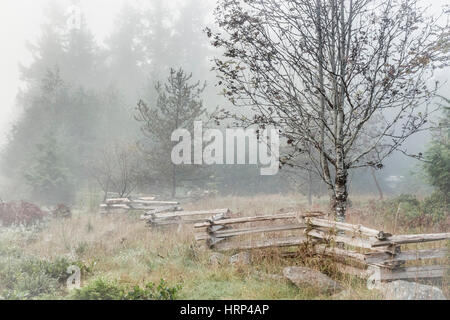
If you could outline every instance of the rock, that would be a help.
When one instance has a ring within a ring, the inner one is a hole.
[[[215,252],[216,253],[211,254],[211,257],[210,255],[209,260],[210,264],[215,265],[217,265],[222,264],[225,259],[224,258],[225,256],[223,254]]]
[[[334,293],[343,290],[343,288],[340,284],[333,280],[329,277],[317,271],[304,267],[286,267],[283,271],[283,275],[293,283],[297,286],[302,286],[306,285],[313,286],[319,288],[321,292],[328,293]]]
[[[389,300],[447,300],[443,293],[439,288],[432,286],[418,283],[414,282],[411,282],[400,280],[390,282],[386,283],[379,283],[375,288],[382,291],[384,299]]]
[[[240,264],[247,265],[251,264],[251,256],[249,252],[241,252],[230,257],[229,262],[232,264]]]

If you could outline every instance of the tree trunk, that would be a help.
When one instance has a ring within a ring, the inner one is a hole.
[[[319,119],[325,119],[325,100],[324,95],[325,89],[323,64],[324,60],[323,47],[322,33],[321,20],[322,15],[321,8],[321,2],[317,0],[316,5],[316,13],[318,21],[317,26],[317,31],[319,39],[318,58],[318,79],[317,79],[320,90],[320,110]],[[320,131],[320,146],[319,150],[320,154],[320,163],[324,181],[326,182],[328,190],[330,197],[330,204],[334,196],[334,190],[331,178],[328,160],[325,155],[325,125],[322,121],[319,127]]]
[[[340,110],[338,119],[340,120],[338,123],[338,134],[339,132],[338,141],[336,147],[336,161],[335,186],[335,190],[334,209],[336,220],[341,222],[345,221],[345,217],[347,208],[347,202],[348,194],[347,187],[348,169],[345,160],[344,146],[342,142],[342,131],[343,115],[341,110]]]
[[[103,203],[106,203],[107,197],[108,199],[108,194],[110,183],[110,178],[108,178],[106,185],[104,189],[104,192]]]
[[[336,172],[335,179],[335,198],[334,205],[336,221],[344,222],[347,208],[347,200],[348,196],[347,187],[347,181],[348,173],[345,161],[346,156],[344,148],[344,135],[345,114],[344,110],[345,92],[343,81],[346,75],[346,67],[347,63],[346,56],[346,37],[345,14],[344,1],[340,1],[340,32],[339,36],[340,40],[338,44],[338,53],[339,71],[340,77],[335,79],[336,80],[335,85],[337,85],[334,93],[335,95],[335,134],[336,138],[335,143],[336,162],[335,165]]]
[[[177,183],[176,178],[176,169],[175,165],[172,165],[172,198],[175,198],[176,194],[176,187]]]
[[[345,221],[345,217],[347,208],[347,201],[348,197],[347,186],[347,178],[348,174],[346,168],[342,169],[337,169],[335,183],[335,195],[334,200],[333,207],[337,221],[341,221],[341,222]]]
[[[374,181],[380,196],[379,200],[383,200],[383,193],[381,188],[376,178],[375,171],[373,167],[370,168],[370,169],[372,177]]]
[[[310,208],[312,205],[312,175],[310,171],[308,171],[308,204]]]

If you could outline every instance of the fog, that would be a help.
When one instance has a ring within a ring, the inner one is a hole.
[[[0,115],[0,146],[3,150],[4,170],[11,168],[1,185],[5,185],[4,195],[11,199],[28,198],[40,202],[36,194],[30,197],[30,186],[24,188],[23,175],[25,170],[36,163],[31,150],[42,143],[42,138],[32,142],[22,136],[46,129],[53,122],[54,129],[48,134],[54,138],[66,137],[61,143],[66,153],[61,161],[71,168],[71,182],[74,193],[96,185],[89,170],[95,167],[93,154],[107,144],[115,144],[123,140],[131,144],[142,141],[143,122],[139,123],[135,120],[137,102],[141,99],[151,105],[156,102],[154,87],[156,81],[166,81],[170,67],[183,68],[186,74],[193,73],[192,81],[208,82],[202,98],[207,111],[211,111],[218,107],[229,107],[229,103],[218,94],[222,89],[215,86],[217,79],[212,67],[211,57],[220,56],[220,52],[212,48],[202,30],[206,26],[212,26],[212,17],[215,1],[156,1],[96,0],[62,1],[34,0],[5,0],[0,3]],[[70,89],[65,99],[84,99],[85,108],[68,117],[75,120],[60,127],[58,122],[70,121],[61,116],[54,119],[42,115],[37,107],[34,115],[32,114],[34,100],[40,83],[49,72],[60,78]],[[217,188],[231,191],[243,182],[238,178],[248,169],[253,176],[258,172],[257,167],[224,167],[212,169],[213,173],[205,173],[203,189]],[[389,176],[403,176],[418,165],[417,161],[397,152],[392,154],[385,162],[385,168],[378,174],[392,193],[398,187],[388,183]],[[431,137],[429,132],[421,132],[406,141],[402,147],[409,153],[426,152]],[[250,189],[254,192],[271,190],[270,185],[286,180],[279,175],[271,180],[261,177],[256,178]],[[168,168],[160,167],[155,174],[147,170],[146,182],[138,182],[144,191],[152,191],[162,178],[157,176]],[[438,93],[449,97],[448,68],[436,70],[433,80],[439,80],[442,86]],[[430,13],[436,15],[445,2],[440,0],[426,1],[430,8]],[[81,38],[77,38],[70,26],[71,20],[81,18]],[[358,187],[367,185],[363,178],[352,188],[361,192],[375,193],[373,182],[366,189]],[[292,186],[276,187],[276,192],[292,191]],[[90,114],[91,107],[100,105],[98,114]],[[155,148],[154,141],[146,140],[146,148]],[[211,182],[208,177],[222,175],[221,179]],[[35,122],[41,125],[35,129],[26,129]],[[138,25],[141,14],[148,20]],[[78,160],[65,158],[73,158],[74,153],[80,154]],[[59,35],[51,40],[52,31]],[[136,32],[128,38],[127,32]],[[439,112],[431,117],[437,120]],[[10,168],[16,161],[18,167]],[[57,41],[65,42],[60,47]],[[56,50],[67,50],[63,54]],[[215,170],[224,171],[219,175]],[[75,147],[74,142],[81,144]]]
[[[31,62],[32,58],[29,51],[27,50],[26,43],[35,41],[40,33],[40,27],[45,18],[44,13],[50,2],[49,0],[5,0],[0,3],[0,38],[1,42],[0,61],[0,87],[1,114],[0,121],[0,146],[4,145],[6,137],[14,119],[15,111],[14,105],[17,93],[21,83],[20,78],[19,65],[23,64],[27,65]],[[123,5],[126,0],[98,0],[94,1],[84,0],[80,3],[86,16],[87,22],[96,39],[101,43],[111,30],[115,16]]]
[[[15,102],[17,93],[21,84],[19,68],[20,64],[29,64],[32,59],[25,43],[35,41],[40,32],[40,27],[44,20],[44,12],[51,1],[47,0],[5,0],[0,3],[0,38],[1,42],[0,61],[0,87],[1,114],[0,121],[0,146],[4,145],[8,133],[11,128],[15,115]],[[102,43],[111,31],[115,17],[126,2],[140,4],[144,1],[128,0],[78,0],[86,17],[90,29],[98,42]],[[450,1],[434,0],[425,1],[431,8],[430,13],[437,14],[440,6],[445,4],[450,5]],[[435,77],[441,81],[447,81],[446,71],[439,71]],[[449,91],[450,87],[447,83],[441,90],[442,94]],[[215,0],[204,0],[213,4]],[[417,146],[416,142],[411,144]]]
[[[19,68],[20,64],[29,64],[32,58],[26,46],[27,42],[32,42],[36,40],[40,32],[40,27],[44,20],[44,11],[52,1],[48,0],[5,0],[0,3],[0,38],[1,42],[0,61],[0,87],[1,114],[0,121],[0,147],[4,145],[8,133],[11,128],[15,115],[15,101],[18,90],[21,85]],[[114,23],[114,18],[126,2],[140,4],[144,1],[130,0],[80,0],[75,2],[79,3],[86,17],[88,26],[99,43],[103,43],[104,39],[108,36]],[[442,5],[450,5],[450,1],[434,0],[424,1],[430,8],[431,13],[436,14]],[[448,78],[445,71],[440,71],[436,74],[436,78],[443,82]],[[450,85],[446,84],[441,90],[441,95],[450,90]],[[213,4],[215,0],[204,0]],[[417,142],[410,145],[417,146]]]

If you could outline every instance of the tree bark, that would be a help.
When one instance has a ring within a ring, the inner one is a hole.
[[[346,169],[337,169],[335,183],[335,194],[333,206],[334,212],[335,212],[336,220],[341,222],[345,221],[345,217],[347,208],[347,201],[348,197],[347,186],[347,179],[348,173]]]
[[[380,197],[379,200],[383,200],[383,193],[381,187],[378,182],[375,174],[375,170],[372,166],[370,169],[372,177],[374,181]]]
[[[176,195],[176,187],[177,183],[176,178],[176,168],[174,164],[172,166],[172,197],[173,199]]]
[[[334,93],[336,102],[335,107],[335,137],[336,135],[335,146],[336,160],[335,167],[336,171],[335,176],[335,194],[334,209],[336,220],[341,222],[345,221],[345,217],[347,208],[347,200],[348,196],[347,187],[348,170],[345,161],[346,156],[345,152],[344,143],[345,133],[344,135],[345,113],[344,109],[345,97],[345,90],[343,82],[345,78],[347,65],[347,49],[345,15],[344,1],[340,0],[340,39],[338,51],[338,56],[340,76],[336,81],[338,85]],[[348,25],[352,25],[350,21]],[[351,16],[349,18],[351,21]]]
[[[317,0],[316,4],[317,26],[316,26],[318,34],[319,39],[318,58],[318,84],[320,91],[320,116],[321,122],[319,127],[320,131],[320,162],[323,174],[323,178],[327,185],[328,190],[330,197],[330,204],[334,203],[333,202],[334,196],[334,190],[332,182],[330,173],[328,160],[325,155],[325,103],[324,94],[325,90],[324,85],[324,75],[323,64],[324,60],[323,47],[323,39],[321,21],[321,17],[322,13],[320,0]],[[333,212],[332,205],[330,210]]]
[[[310,208],[312,205],[312,175],[310,171],[308,171],[308,204]]]

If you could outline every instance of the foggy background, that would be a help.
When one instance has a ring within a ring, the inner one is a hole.
[[[32,61],[32,57],[25,43],[35,41],[41,32],[40,28],[45,19],[45,11],[52,1],[44,0],[5,0],[0,3],[0,34],[1,44],[0,61],[0,83],[1,87],[0,94],[1,107],[0,128],[0,146],[4,145],[7,133],[10,129],[16,113],[14,106],[17,93],[21,84],[19,66],[20,64],[27,65]],[[83,9],[88,24],[97,41],[102,43],[112,29],[115,17],[122,7],[126,0],[107,0],[89,1],[79,1]]]
[[[99,140],[88,146],[81,145],[72,150],[73,142],[67,142],[70,158],[63,161],[74,161],[68,165],[77,177],[73,179],[74,193],[81,189],[95,189],[95,182],[91,181],[87,163],[80,164],[78,159],[89,161],[88,156],[102,145],[117,140],[130,140],[139,135],[139,127],[134,118],[137,100],[143,99],[151,103],[154,96],[153,86],[156,81],[165,81],[170,67],[177,68],[182,67],[188,73],[193,73],[193,81],[208,82],[203,97],[203,102],[208,110],[228,105],[214,85],[216,80],[209,60],[217,53],[209,46],[207,38],[202,29],[212,21],[212,16],[215,0],[177,0],[165,1],[99,0],[59,1],[37,0],[2,0],[0,4],[0,145],[3,165],[0,175],[0,196],[7,199],[24,198],[38,200],[20,178],[25,167],[29,167],[33,160],[22,158],[24,152],[33,152],[27,146],[7,148],[15,125],[19,124],[25,111],[29,106],[31,93],[38,80],[46,76],[45,67],[56,72],[54,68],[58,58],[42,56],[42,52],[53,47],[45,37],[59,26],[68,36],[72,27],[81,23],[82,35],[70,45],[77,45],[76,41],[82,41],[79,54],[87,54],[71,66],[58,66],[61,77],[74,91],[75,97],[81,91],[87,108],[101,104],[105,113],[95,118],[87,110],[85,114],[77,111],[78,123],[86,122],[86,128],[96,128],[101,131],[86,132],[83,126],[76,128],[77,123],[69,124],[69,137],[86,141],[93,137]],[[232,168],[224,166],[206,175],[202,188],[207,189],[221,187],[223,192],[268,192],[305,191],[304,184],[301,180],[293,186],[283,184],[283,173],[271,178],[259,177],[257,168],[236,166]],[[419,163],[397,152],[385,162],[385,169],[376,172],[379,181],[387,194],[427,190],[427,186],[416,181],[410,173]],[[350,173],[350,192],[369,193],[378,192],[368,170]],[[429,133],[421,133],[408,140],[404,147],[411,153],[424,152],[430,139]],[[135,17],[141,14],[147,19],[148,34],[143,35]],[[442,5],[450,1],[433,0],[425,2],[431,5],[430,13],[436,13]],[[435,78],[445,83],[448,79],[447,70],[438,70]],[[439,93],[448,98],[450,86],[446,82]],[[152,191],[151,185],[159,185],[156,177],[153,182],[143,184],[145,189]],[[208,184],[212,177],[222,176],[212,187]],[[133,37],[150,41],[151,45],[135,42]],[[54,200],[72,201],[77,196],[73,195]],[[70,52],[62,55],[61,59],[77,59],[76,55],[70,57]],[[29,131],[39,133],[43,127],[37,127]],[[131,44],[136,45],[138,51],[129,51]],[[46,119],[35,120],[45,124]],[[20,162],[22,166],[12,167]],[[275,191],[269,185],[276,185]]]

